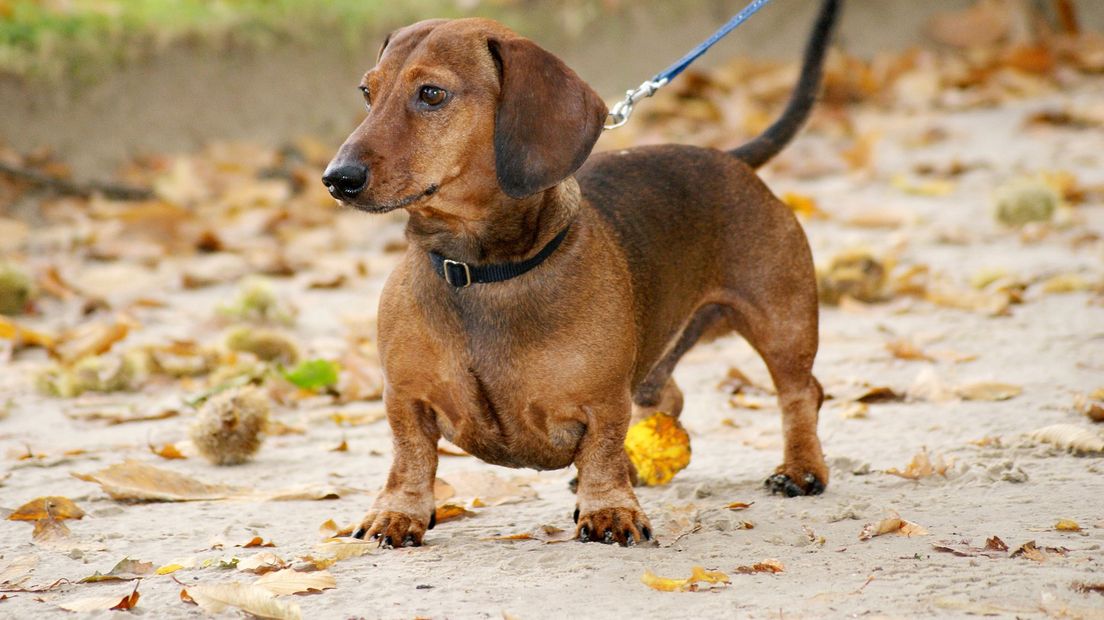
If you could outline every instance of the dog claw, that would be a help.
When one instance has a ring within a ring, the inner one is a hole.
[[[394,549],[394,542],[392,536],[384,536],[379,544],[379,548],[390,549]]]
[[[574,511],[573,516],[573,522],[577,524],[579,519],[580,513],[578,506],[577,506]]]
[[[401,547],[413,547],[418,546],[414,538],[413,534],[407,534],[403,539]]]
[[[436,524],[436,517],[435,510],[430,516],[427,528],[429,530],[435,529],[434,528]]]
[[[367,532],[367,529],[363,527],[359,527],[352,535],[353,539],[354,538],[363,540]]]
[[[822,493],[825,489],[824,484],[811,473],[806,474],[801,478],[805,485],[804,489],[794,481],[788,474],[778,473],[769,477],[764,483],[769,489],[772,495],[780,493],[787,497],[794,497],[808,495],[817,495]]]
[[[639,528],[645,541],[652,541],[652,534],[651,529],[646,526],[644,526]]]
[[[580,528],[578,537],[580,541],[585,542],[589,542],[590,538],[589,533],[589,528],[585,525]]]
[[[604,533],[602,542],[605,544],[611,544],[614,540],[614,535],[612,531],[607,528]]]

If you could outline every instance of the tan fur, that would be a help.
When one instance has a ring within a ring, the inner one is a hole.
[[[807,473],[825,485],[828,476],[815,432],[821,390],[810,372],[817,345],[816,289],[807,242],[792,215],[739,160],[725,153],[688,147],[664,147],[593,156],[573,179],[570,175],[596,139],[606,109],[597,96],[558,60],[495,22],[471,19],[423,22],[393,33],[364,82],[373,95],[371,113],[341,148],[332,165],[360,162],[371,168],[368,185],[347,203],[373,213],[406,207],[410,248],[386,284],[380,300],[379,343],[386,381],[385,401],[394,437],[394,460],[388,480],[360,531],[387,546],[418,545],[431,522],[438,439],[442,435],[484,461],[512,467],[578,468],[578,533],[582,539],[629,544],[651,537],[651,527],[635,496],[623,443],[634,407],[638,415],[664,407],[677,415],[683,399],[669,372],[703,331],[738,330],[764,355],[779,391],[786,435],[785,460],[779,471],[805,490]],[[570,224],[563,244],[534,271],[507,281],[454,289],[432,271],[428,252],[477,265],[525,260]],[[448,89],[454,98],[439,111],[420,112],[410,103],[425,83]],[[519,198],[507,194],[528,187],[539,190]],[[515,144],[527,136],[539,136],[537,144]]]

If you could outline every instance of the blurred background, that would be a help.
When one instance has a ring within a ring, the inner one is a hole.
[[[46,147],[78,175],[109,175],[134,154],[192,151],[213,140],[247,140],[273,149],[307,134],[335,147],[360,118],[361,100],[353,87],[372,64],[381,41],[394,28],[428,17],[484,16],[499,19],[560,56],[610,101],[681,56],[744,6],[745,0],[187,0],[0,0],[0,143],[22,153]],[[917,46],[984,47],[999,39],[1031,39],[1040,18],[1059,31],[1073,10],[1080,29],[1099,31],[1104,23],[1104,3],[1039,0],[940,0],[849,0],[836,43],[848,53],[867,60]],[[818,2],[814,0],[777,0],[700,60],[695,69],[713,68],[739,55],[793,62],[799,55]],[[939,16],[973,8],[972,17],[939,24]]]

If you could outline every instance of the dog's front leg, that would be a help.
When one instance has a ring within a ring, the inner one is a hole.
[[[631,411],[631,403],[627,397],[624,401],[608,406],[583,407],[587,417],[587,427],[578,449],[574,462],[578,471],[576,520],[577,524],[576,536],[580,541],[615,542],[625,546],[652,539],[651,524],[640,507],[630,481],[630,463],[625,452],[624,443]]]
[[[397,546],[421,546],[424,533],[435,525],[435,507],[433,488],[438,461],[437,445],[439,434],[435,419],[427,408],[420,402],[398,402],[392,398],[387,398],[388,420],[393,433],[394,456],[387,482],[354,537],[378,540],[381,547],[390,548]]]

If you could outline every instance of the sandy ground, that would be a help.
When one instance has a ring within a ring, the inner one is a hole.
[[[1102,435],[1073,405],[1075,396],[1104,387],[1104,313],[1099,292],[1046,293],[1042,280],[1071,272],[1098,286],[1104,278],[1104,207],[1098,198],[1067,213],[1070,224],[1022,234],[999,227],[990,216],[990,192],[1009,178],[1052,168],[1073,172],[1084,185],[1104,184],[1104,136],[1099,129],[1023,128],[1024,117],[1037,110],[1101,101],[1104,82],[1096,78],[1065,92],[984,109],[928,114],[868,110],[855,117],[861,129],[882,135],[872,169],[862,174],[834,174],[807,181],[786,173],[823,145],[823,138],[805,135],[766,176],[775,191],[809,194],[833,217],[805,222],[818,263],[856,245],[946,274],[965,291],[970,276],[996,267],[1027,283],[1023,302],[1000,317],[899,296],[886,303],[824,306],[817,374],[831,396],[821,412],[820,432],[832,469],[832,484],[820,497],[784,499],[766,494],[761,483],[780,459],[780,420],[770,397],[749,397],[760,409],[736,406],[719,386],[732,366],[768,385],[763,364],[740,339],[726,338],[694,349],[675,374],[688,398],[683,420],[693,439],[693,463],[667,486],[639,490],[640,500],[657,528],[659,546],[624,548],[590,544],[487,540],[548,525],[569,528],[574,500],[566,485],[573,472],[508,471],[462,457],[441,457],[440,478],[461,480],[464,472],[487,471],[528,484],[537,496],[473,510],[475,516],[439,524],[423,548],[373,552],[329,566],[337,586],[321,594],[291,598],[312,618],[817,617],[1104,617],[1104,595],[1072,590],[1074,582],[1104,582],[1104,461],[1028,440],[1024,434],[1054,423],[1069,423]],[[254,462],[220,469],[196,457],[168,462],[148,452],[147,443],[184,442],[190,416],[112,426],[70,419],[73,402],[36,395],[29,378],[46,358],[29,350],[1,367],[0,388],[9,402],[0,423],[0,507],[8,511],[41,495],[68,496],[89,513],[60,545],[34,544],[29,523],[0,520],[0,570],[29,555],[38,561],[18,587],[0,602],[0,618],[62,617],[58,604],[84,597],[129,593],[131,583],[50,584],[106,571],[126,556],[161,566],[194,558],[198,566],[142,579],[136,614],[152,618],[200,617],[203,612],[179,599],[182,585],[256,579],[242,570],[202,566],[203,561],[272,552],[287,560],[316,552],[320,525],[331,518],[343,525],[359,520],[384,479],[392,450],[386,422],[342,427],[328,420],[326,403],[278,409],[276,417],[307,432],[269,438]],[[401,237],[401,222],[346,213],[334,224],[345,241],[336,259],[365,261],[369,274],[335,290],[308,290],[305,275],[276,281],[301,312],[295,332],[311,351],[325,355],[340,344],[346,321],[372,319],[380,285],[395,257],[379,249]],[[184,503],[128,503],[111,500],[99,487],[69,474],[96,470],[132,458],[203,480],[269,491],[302,485],[340,487],[340,499],[321,501],[200,501]],[[232,283],[188,291],[153,274],[151,287],[132,281],[137,294],[162,300],[167,306],[134,310],[143,326],[126,343],[160,342],[171,336],[215,340],[209,317],[235,290]],[[895,173],[923,163],[942,165],[954,158],[973,165],[945,196],[908,194],[888,182]],[[646,569],[665,577],[686,577],[694,565],[726,572],[732,583],[705,592],[655,592],[640,582]],[[994,380],[1021,387],[1023,393],[1004,401],[966,401],[954,396],[956,386]],[[945,474],[910,481],[884,472],[903,468],[923,448],[952,462]],[[858,539],[864,525],[882,520],[891,510],[922,527],[927,533]],[[862,386],[888,386],[907,399],[870,405],[865,418],[843,416]],[[84,402],[150,402],[191,393],[175,384],[132,395],[86,397]],[[942,553],[932,546],[981,547],[995,535],[1011,548],[994,556]],[[935,361],[898,359],[887,351],[886,342],[910,338]],[[1027,541],[1065,550],[1031,559],[1010,554]],[[908,139],[936,125],[947,131],[948,139],[916,147]],[[780,574],[741,574],[735,569],[771,559],[783,564]],[[873,212],[898,218],[894,229],[853,225]],[[272,549],[235,548],[255,535],[276,544]],[[1081,532],[1056,531],[1059,518],[1076,521]],[[357,411],[379,411],[378,402],[349,406]],[[731,502],[753,503],[746,511],[728,510]],[[345,440],[348,451],[330,451]]]

